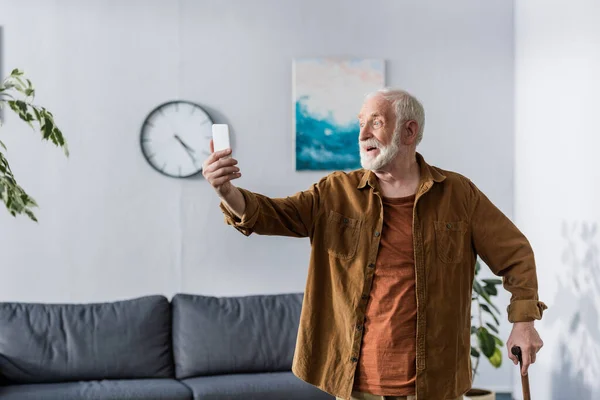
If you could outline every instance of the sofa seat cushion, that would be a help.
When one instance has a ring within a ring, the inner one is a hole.
[[[4,386],[0,386],[0,400],[35,400],[44,399],[77,400],[162,400],[166,399],[175,400],[192,400],[192,394],[190,389],[178,381],[171,379],[141,379],[137,380],[112,380],[90,381],[44,384],[31,384]]]
[[[246,374],[233,374],[199,377],[186,379],[181,381],[191,389],[195,400],[283,400],[331,400],[335,398],[300,379],[291,372],[276,372],[272,373]]]

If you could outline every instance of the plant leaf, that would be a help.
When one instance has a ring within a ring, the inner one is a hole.
[[[487,285],[487,283],[484,287],[484,289],[488,295],[493,296],[497,296],[498,294],[497,288],[493,285]]]
[[[485,298],[488,297],[489,297],[480,284],[477,280],[474,280],[473,284],[473,288],[476,293]]]
[[[471,347],[471,356],[476,357],[476,358],[480,357],[480,355],[479,351],[478,351],[473,347]]]
[[[38,221],[34,213],[29,209],[25,209],[24,212],[29,218],[35,222],[39,222]]]
[[[502,280],[500,279],[481,279],[481,281],[489,285],[495,285],[502,284]]]
[[[473,288],[476,293],[485,299],[486,302],[492,307],[500,314],[500,312],[496,306],[492,303],[490,296],[487,291],[483,288],[479,282],[475,279],[473,282]]]
[[[488,332],[486,328],[480,327],[478,330],[477,335],[479,347],[485,356],[489,358],[493,355],[496,347],[494,338]]]
[[[496,316],[486,304],[482,304],[480,305],[481,309],[482,309],[491,315],[498,326],[500,324],[498,319]]]
[[[490,307],[491,306],[496,312],[496,313],[500,315],[501,313],[499,309],[492,303],[491,299],[487,300],[486,298],[486,301]]]
[[[489,362],[496,368],[500,367],[502,363],[502,353],[500,349],[496,348],[495,347],[493,354],[489,357],[488,358]]]
[[[43,107],[35,106],[32,102],[35,94],[35,90],[31,81],[24,77],[22,70],[14,69],[9,76],[0,85],[0,110],[5,103],[13,111],[17,114],[19,118],[35,129],[34,122],[38,126],[43,140],[49,140],[56,145],[62,148],[68,157],[68,150],[66,142],[62,133],[55,123],[52,113]],[[8,212],[12,215],[24,214],[32,220],[38,221],[32,209],[38,205],[35,200],[25,192],[23,188],[17,184],[8,162],[0,151],[0,199],[5,205]],[[0,140],[0,147],[6,151],[6,146]]]
[[[494,339],[497,346],[502,347],[504,346],[504,342],[501,339],[494,335],[490,334]]]
[[[496,326],[495,326],[490,323],[486,323],[486,325],[489,329],[497,334],[499,334],[499,332]]]

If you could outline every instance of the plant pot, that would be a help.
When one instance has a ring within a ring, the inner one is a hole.
[[[496,400],[496,395],[494,392],[486,390],[473,388],[466,393],[464,397],[464,400]]]

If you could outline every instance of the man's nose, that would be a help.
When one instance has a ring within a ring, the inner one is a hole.
[[[366,140],[372,137],[373,136],[369,128],[369,126],[368,124],[364,124],[366,125],[361,128],[360,127],[359,136],[359,140],[361,141]]]

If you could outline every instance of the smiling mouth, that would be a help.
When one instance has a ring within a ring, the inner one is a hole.
[[[369,146],[370,147],[366,147],[366,152],[368,152],[366,153],[371,152],[378,149],[379,148],[375,147]]]

